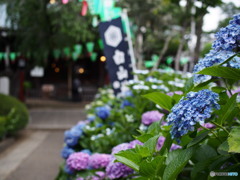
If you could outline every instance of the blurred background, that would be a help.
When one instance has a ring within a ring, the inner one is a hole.
[[[107,21],[119,15],[123,11],[127,12],[131,37],[137,69],[171,69],[192,72],[193,66],[206,53],[210,50],[214,34],[219,28],[226,25],[232,15],[238,13],[240,2],[236,0],[213,0],[209,1],[199,0],[89,0],[10,0],[0,0],[0,92],[17,97],[22,101],[29,99],[51,99],[69,101],[91,100],[99,87],[109,84],[109,77],[105,65],[107,60],[103,52],[103,43],[99,34],[98,26],[101,21]],[[77,97],[73,98],[77,89]]]

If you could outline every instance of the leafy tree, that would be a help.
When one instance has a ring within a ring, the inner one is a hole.
[[[62,3],[58,2],[50,4],[49,0],[43,0],[39,1],[31,0],[13,0],[11,1],[3,0],[1,1],[7,4],[8,19],[9,18],[12,26],[12,35],[16,37],[16,46],[20,52],[25,55],[30,53],[32,58],[36,64],[43,64],[44,60],[46,60],[51,51],[56,48],[60,49],[66,46],[71,46],[75,44],[75,43],[84,42],[88,40],[91,41],[96,37],[96,31],[91,25],[91,21],[92,17],[88,14],[87,16],[81,16],[80,13],[82,4],[76,1],[71,1],[67,4],[63,5]]]

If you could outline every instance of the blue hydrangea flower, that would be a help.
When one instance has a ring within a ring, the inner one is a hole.
[[[100,106],[102,107],[97,107],[96,109],[96,113],[99,118],[103,119],[107,119],[109,117],[110,113],[110,108],[107,106]]]
[[[96,126],[96,128],[100,128],[104,125],[102,123],[98,123]]]
[[[132,97],[133,96],[133,92],[130,90],[126,91],[123,92],[123,97]]]
[[[90,114],[90,115],[87,116],[87,121],[88,119],[91,123],[92,122],[94,121],[96,117],[95,116]]]
[[[122,109],[127,106],[129,106],[133,107],[133,104],[127,100],[123,100],[121,104],[121,109]]]
[[[215,36],[216,38],[216,40],[214,42],[212,47],[216,50],[219,51],[219,50],[234,51],[234,52],[239,51],[240,45],[240,25],[239,21],[240,17],[240,14],[238,14],[233,17],[233,20],[231,20],[229,25],[224,28],[221,28],[219,32],[217,32]]]
[[[84,149],[79,152],[85,153],[89,155],[93,154],[92,153],[89,149]]]
[[[83,132],[82,131],[78,129],[73,127],[73,128],[67,131],[65,131],[64,136],[64,142],[68,145],[66,146],[73,147],[78,144],[78,141]]]
[[[67,146],[65,146],[65,148],[64,146],[61,152],[61,154],[62,158],[67,159],[69,156],[70,155],[75,152],[73,149]]]
[[[66,164],[64,167],[64,172],[70,175],[72,175],[76,172]]]
[[[206,68],[207,67],[213,66],[213,65],[222,63],[223,62],[233,55],[235,54],[233,52],[225,51],[219,51],[211,50],[208,54],[195,65],[194,68],[193,72],[196,73]],[[207,75],[198,74],[194,74],[194,83],[197,84],[204,82],[211,79],[211,76]],[[224,66],[230,67],[233,68],[240,69],[240,57],[234,57],[231,61],[223,65]]]
[[[184,97],[179,101],[179,103],[174,106],[171,111],[167,118],[168,125],[172,125],[170,133],[171,133],[172,137],[173,138],[177,139],[179,142],[179,138],[186,134],[190,131],[194,131],[194,125],[198,123],[203,124],[205,120],[206,119],[211,117],[211,113],[213,112],[213,109],[220,109],[220,105],[217,103],[219,100],[219,96],[218,94],[206,89],[205,89],[198,92],[190,92]]]

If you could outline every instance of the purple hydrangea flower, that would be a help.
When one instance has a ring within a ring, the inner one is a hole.
[[[89,166],[94,169],[105,168],[109,163],[111,159],[111,155],[109,154],[101,154],[95,153],[97,154],[94,154],[90,157],[89,162]]]
[[[100,171],[96,172],[96,174],[98,176],[93,176],[89,177],[92,179],[90,180],[103,180],[105,177],[106,176],[104,172]]]
[[[238,94],[240,94],[240,88],[239,88],[235,90],[231,90],[231,95],[229,91],[227,91],[227,94],[230,98],[232,93],[232,95],[233,95],[237,93]]]
[[[162,120],[160,119],[165,115],[161,113],[155,110],[156,111],[150,111],[146,112],[143,114],[142,115],[142,119],[141,121],[143,124],[148,126],[154,122],[158,121]]]
[[[122,178],[126,177],[134,172],[133,169],[130,168],[123,164],[119,162],[114,163],[113,161],[111,162],[110,162],[106,169],[106,173],[108,178],[111,179],[115,179]]]
[[[78,153],[74,153],[70,155],[66,161],[67,164],[69,168],[73,169],[74,170],[83,170],[88,168],[88,164],[89,158],[90,156],[88,154],[80,152],[76,152]]]
[[[130,142],[129,143],[129,148],[131,149],[136,147],[136,145],[141,145],[142,147],[143,143],[138,140],[134,140]]]
[[[161,136],[160,136],[157,143],[156,147],[157,151],[160,151],[163,146],[165,141],[165,137]],[[170,150],[171,151],[182,148],[181,146],[174,144],[172,144]]]
[[[217,32],[215,36],[216,38],[216,39],[213,44],[213,48],[218,51],[220,50],[233,51],[239,51],[240,45],[240,25],[239,21],[240,17],[240,14],[236,14],[238,15],[234,15],[233,20],[231,20],[229,25],[224,28],[221,28],[219,32]]]
[[[215,125],[211,123],[204,123],[200,125],[206,128],[210,129],[215,127]]]
[[[165,141],[165,137],[161,136],[158,138],[157,146],[156,147],[157,151],[159,151],[162,147],[163,146]]]
[[[65,148],[64,146],[61,152],[61,154],[62,158],[67,159],[69,156],[70,155],[75,152],[73,149],[67,146],[65,146]]]
[[[176,144],[172,144],[170,150],[171,151],[178,149],[181,149],[183,147]]]
[[[207,67],[210,67],[216,64],[219,64],[223,62],[233,55],[235,54],[232,52],[223,51],[219,51],[211,50],[208,54],[195,65],[194,68],[193,72],[195,73],[199,72]],[[211,79],[211,76],[207,75],[198,74],[194,74],[194,83],[197,84],[204,82]],[[234,57],[229,63],[222,65],[225,66],[233,68],[240,69],[240,58],[238,57]]]
[[[75,180],[84,180],[84,178],[80,177],[79,177]]]
[[[130,143],[124,143],[120,144],[116,146],[112,149],[112,151],[111,155],[113,155],[119,152],[120,151],[130,149],[129,144]]]
[[[116,146],[112,149],[112,154],[111,152],[112,158],[111,156],[111,161],[106,168],[106,173],[108,178],[111,179],[115,179],[122,178],[128,176],[128,175],[133,173],[133,169],[130,168],[123,164],[119,162],[114,163],[115,158],[114,155],[120,151],[130,149],[131,147],[129,143],[123,143]]]
[[[168,92],[167,95],[169,96],[173,96],[175,94],[182,95],[184,93],[181,91],[175,91],[173,92]]]
[[[100,106],[102,107],[97,107],[96,109],[96,113],[99,118],[103,119],[107,119],[109,117],[110,113],[110,108],[107,106]]]
[[[211,117],[211,113],[213,112],[213,109],[220,109],[220,105],[217,103],[219,100],[219,95],[209,90],[205,89],[198,92],[190,92],[184,97],[180,100],[178,104],[174,105],[174,106],[171,111],[173,111],[167,116],[168,125],[172,125],[170,133],[171,133],[172,137],[172,138],[176,138],[179,142],[179,138],[188,133],[188,131],[193,131],[194,129],[194,125],[198,123],[203,124],[205,120],[206,119]]]

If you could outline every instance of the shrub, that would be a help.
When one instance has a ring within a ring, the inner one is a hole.
[[[15,98],[13,97],[1,94],[0,95],[0,116],[1,114],[0,121],[0,137],[5,135],[9,135],[13,134],[17,131],[24,128],[27,124],[29,119],[29,116],[28,111],[25,105]]]

